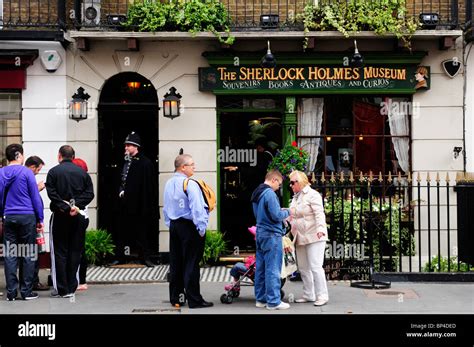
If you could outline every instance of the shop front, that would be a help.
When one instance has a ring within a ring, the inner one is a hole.
[[[264,68],[260,66],[260,56],[250,53],[238,52],[239,59],[246,62],[242,65],[235,65],[235,57],[221,53],[207,52],[203,54],[211,66],[199,69],[199,86],[201,92],[211,92],[216,95],[218,144],[219,227],[234,248],[247,249],[254,247],[253,237],[246,230],[255,223],[250,202],[251,191],[262,181],[268,164],[284,145],[296,141],[298,146],[310,153],[310,160],[307,172],[313,180],[333,175],[367,175],[400,177],[404,180],[416,171],[413,162],[415,141],[412,133],[419,134],[419,117],[428,122],[426,95],[432,93],[431,67],[424,64],[428,52],[396,53],[364,53],[365,65],[361,67],[354,67],[347,64],[348,60],[342,53],[304,54],[287,52],[277,56],[278,64],[275,68]],[[287,205],[289,196],[288,187],[284,187],[281,193],[283,205]],[[248,153],[247,157],[238,153]],[[425,122],[424,127],[431,126]]]

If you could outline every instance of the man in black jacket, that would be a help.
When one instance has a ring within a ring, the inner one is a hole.
[[[158,216],[158,208],[156,182],[157,177],[154,173],[153,164],[146,156],[138,151],[141,146],[141,140],[139,135],[132,131],[127,137],[125,141],[125,161],[122,172],[119,193],[122,219],[119,228],[116,253],[118,262],[124,262],[126,254],[130,256],[131,244],[136,244],[139,258],[143,264],[149,267],[154,266],[150,258],[150,251],[149,242],[155,242],[148,239],[150,235],[155,235],[152,229],[157,228]]]
[[[50,222],[51,253],[52,267],[51,271],[54,289],[52,297],[73,297],[78,285],[77,274],[81,259],[82,250],[84,243],[86,223],[84,215],[84,209],[94,198],[93,185],[90,176],[72,162],[75,154],[74,149],[68,145],[64,145],[59,149],[58,158],[59,165],[49,170],[46,181],[47,194],[51,201],[50,208],[53,213]]]

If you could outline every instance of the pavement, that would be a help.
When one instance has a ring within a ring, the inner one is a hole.
[[[0,298],[0,313],[5,314],[174,314],[192,314],[196,315],[207,314],[308,314],[312,315],[335,314],[474,314],[474,283],[444,283],[394,282],[388,290],[367,290],[350,287],[349,282],[328,282],[330,301],[326,306],[316,307],[309,303],[300,304],[292,302],[302,294],[302,282],[287,282],[283,288],[286,294],[284,301],[291,303],[291,309],[280,311],[271,311],[255,307],[253,286],[242,286],[240,297],[234,299],[233,304],[221,304],[220,297],[224,292],[225,282],[201,282],[201,292],[206,300],[214,303],[214,307],[202,309],[190,309],[186,306],[177,309],[171,306],[168,300],[168,283],[162,282],[115,284],[89,284],[89,290],[77,292],[73,299],[51,298],[48,291],[39,292],[39,299],[28,301],[19,300],[12,302],[6,301],[3,267],[0,267],[0,290],[3,294]],[[40,277],[45,284],[48,272],[41,270]]]

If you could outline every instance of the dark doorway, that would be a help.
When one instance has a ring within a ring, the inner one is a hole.
[[[142,142],[141,151],[154,163],[158,188],[158,99],[156,90],[149,80],[136,73],[124,72],[111,77],[104,85],[100,96],[98,131],[99,144],[98,203],[98,227],[109,230],[116,241],[120,213],[118,197],[121,173],[124,162],[124,142],[126,137],[132,130],[140,135]],[[154,257],[158,254],[158,224],[148,235],[148,246]],[[133,247],[134,243],[132,231],[131,235],[132,255],[134,251]],[[158,195],[158,191],[149,193]]]
[[[282,130],[281,126],[282,114],[279,110],[270,111],[260,110],[233,113],[222,111],[220,115],[220,150],[219,154],[220,170],[220,194],[221,198],[220,223],[221,230],[225,233],[231,249],[237,247],[243,251],[256,249],[254,238],[246,229],[256,224],[250,199],[252,193],[259,184],[263,182],[269,164],[275,154],[277,148],[281,148],[282,136]]]

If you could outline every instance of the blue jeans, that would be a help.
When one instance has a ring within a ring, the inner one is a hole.
[[[18,267],[18,258],[22,263],[22,275],[20,279],[20,291],[23,298],[29,295],[32,291],[36,262],[38,255],[38,250],[36,244],[36,219],[35,215],[6,215],[4,222],[4,240],[5,250],[4,265],[6,282],[7,296],[10,298],[16,298],[18,287],[17,271]],[[15,252],[10,252],[11,245],[22,246],[22,254]]]
[[[248,270],[243,262],[237,262],[232,268],[230,272],[230,275],[236,279],[240,279],[241,275],[245,274]]]
[[[268,234],[258,235],[257,232],[256,247],[257,245],[256,255],[255,292],[256,300],[260,302],[265,303],[270,307],[278,306],[281,302],[280,292],[281,286],[281,282],[280,278],[282,262],[282,236],[275,234]]]

